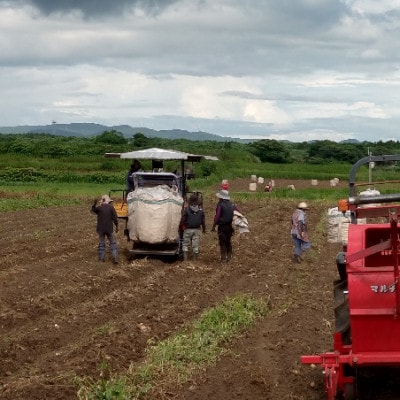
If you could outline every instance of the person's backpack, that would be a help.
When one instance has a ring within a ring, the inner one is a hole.
[[[191,207],[187,207],[186,211],[187,215],[186,224],[186,228],[192,229],[196,229],[200,227],[202,222],[203,216],[203,211],[204,210],[200,209],[196,212],[191,209]]]

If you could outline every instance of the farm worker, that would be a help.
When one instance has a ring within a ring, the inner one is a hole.
[[[184,259],[186,262],[189,257],[189,250],[191,246],[193,256],[193,260],[198,260],[200,242],[201,232],[206,233],[205,216],[204,210],[200,206],[198,195],[192,194],[189,199],[188,205],[183,212],[180,223],[180,228],[183,233],[183,240],[182,247]]]
[[[134,184],[132,176],[133,173],[141,170],[141,164],[136,158],[131,165],[130,169],[127,174],[126,179],[126,187],[127,193],[128,193],[134,190]]]
[[[118,263],[118,250],[117,245],[113,231],[113,227],[115,224],[115,232],[118,232],[118,219],[117,214],[112,203],[114,201],[107,195],[103,195],[100,201],[95,199],[91,209],[92,212],[97,215],[97,225],[96,230],[99,236],[98,253],[98,257],[99,261],[103,262],[105,261],[106,247],[106,236],[108,239],[114,265]]]
[[[221,262],[225,263],[231,260],[232,254],[232,245],[231,240],[234,230],[232,225],[234,213],[235,208],[238,212],[239,211],[233,203],[231,202],[229,193],[227,190],[221,189],[216,195],[219,199],[216,209],[213,226],[211,230],[213,233],[218,225],[218,235],[220,250],[221,258]]]
[[[295,263],[299,263],[302,261],[301,256],[303,252],[310,249],[310,244],[308,236],[307,227],[307,221],[306,210],[308,210],[308,205],[304,202],[300,202],[297,207],[292,216],[291,235],[293,240],[294,246],[294,253],[293,260]]]

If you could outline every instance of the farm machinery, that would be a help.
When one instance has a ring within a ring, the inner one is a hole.
[[[340,279],[335,280],[333,286],[335,321],[335,331],[333,335],[333,350],[317,355],[303,355],[300,360],[304,364],[319,364],[322,368],[327,400],[343,399],[347,400],[373,398],[372,377],[377,374],[383,375],[383,379],[388,379],[391,373],[400,378],[400,290],[399,286],[400,234],[399,218],[400,212],[400,190],[395,193],[400,181],[368,182],[368,186],[382,184],[382,190],[389,193],[369,196],[361,196],[356,190],[365,183],[356,184],[355,177],[360,168],[367,163],[370,167],[378,163],[393,165],[400,160],[400,155],[384,155],[380,156],[368,156],[355,163],[351,169],[349,179],[349,199],[339,201],[338,208],[343,214],[349,215],[347,243],[336,259]]]
[[[114,207],[119,218],[125,220],[125,226],[124,233],[128,241],[132,243],[132,247],[129,251],[129,256],[133,258],[140,255],[145,256],[161,256],[176,257],[181,255],[181,234],[179,227],[182,211],[186,203],[187,196],[194,193],[198,196],[201,204],[202,200],[201,192],[190,192],[187,186],[187,179],[193,179],[193,171],[191,167],[187,168],[186,162],[194,163],[203,160],[217,160],[217,157],[192,154],[171,150],[153,148],[123,153],[107,153],[105,157],[115,157],[136,160],[151,160],[151,171],[139,170],[130,174],[130,178],[133,182],[133,191],[119,190],[120,196],[114,196],[118,190],[110,191],[110,195],[114,200]],[[178,167],[172,172],[164,171],[164,161],[175,161],[179,163]]]

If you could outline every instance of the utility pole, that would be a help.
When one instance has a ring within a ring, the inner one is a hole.
[[[369,164],[369,182],[371,185],[372,181],[372,169],[374,168],[375,164],[373,161],[369,161],[368,166]],[[372,153],[369,148],[368,146],[368,155],[371,159]]]

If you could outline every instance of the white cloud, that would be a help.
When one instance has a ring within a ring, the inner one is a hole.
[[[285,125],[289,124],[293,121],[288,114],[276,106],[275,102],[263,100],[248,101],[245,107],[244,117],[250,121],[253,121],[259,123],[268,123],[276,125]]]
[[[221,135],[294,140],[309,140],[321,138],[371,140],[379,126],[384,137],[395,137],[400,116],[398,88],[400,80],[398,35],[400,30],[398,11],[400,1],[300,0],[292,3],[254,0],[179,0],[143,2],[133,0],[99,1],[93,10],[93,2],[82,0],[79,9],[71,8],[71,2],[42,0],[12,2],[0,0],[0,81],[2,118],[1,125],[46,124],[53,120],[61,123],[78,122],[95,122],[109,125],[128,124],[134,126],[146,124],[153,129],[175,128],[201,130]]]
[[[363,117],[383,119],[388,118],[388,114],[380,107],[379,107],[372,103],[360,101],[352,104],[347,107],[348,112],[349,111],[350,115],[362,116]]]
[[[380,26],[376,26],[368,19],[361,16],[347,15],[342,18],[338,25],[333,28],[332,32],[337,35],[343,39],[348,39],[350,43],[342,43],[345,49],[347,44],[350,44],[353,49],[357,49],[357,47],[353,47],[354,42],[364,42],[373,40],[378,39],[381,33],[381,29]]]
[[[372,0],[343,0],[353,11],[364,15],[365,14],[381,15],[390,12],[394,10],[398,10],[400,6],[400,0],[378,0],[380,1]]]

